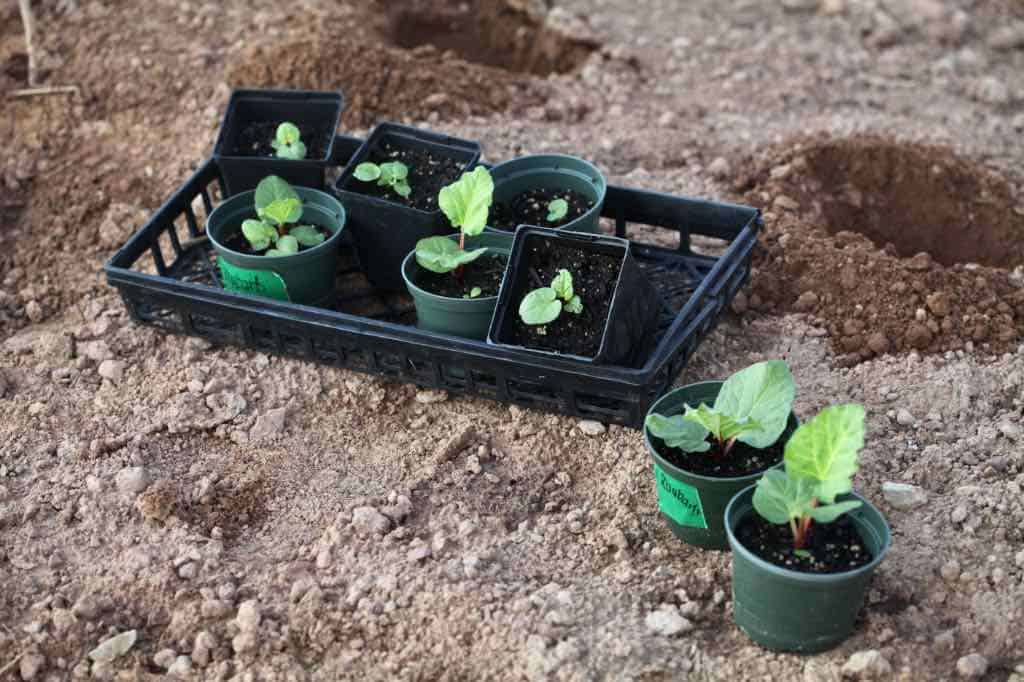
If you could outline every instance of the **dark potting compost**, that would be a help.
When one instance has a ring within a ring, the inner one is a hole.
[[[824,574],[850,571],[870,563],[873,556],[850,517],[845,515],[830,523],[813,523],[810,528],[807,545],[802,556],[794,553],[792,533],[788,525],[776,525],[751,512],[741,520],[735,530],[736,537],[741,544],[760,558],[777,566],[799,572]]]
[[[437,273],[418,267],[413,278],[416,286],[435,295],[460,299],[471,292],[474,287],[478,287],[482,290],[476,298],[494,297],[498,294],[506,267],[507,258],[503,256],[496,256],[485,254],[463,267],[459,277],[454,273]]]
[[[585,196],[573,190],[546,188],[537,188],[522,192],[514,196],[507,202],[495,202],[492,206],[488,222],[490,227],[508,231],[514,231],[520,224],[556,228],[580,217],[592,207],[593,203]],[[548,204],[557,199],[564,199],[568,205],[568,210],[561,219],[554,221],[546,220],[549,213]]]
[[[379,185],[377,181],[362,182],[353,177],[345,189],[361,194],[379,198],[426,212],[438,211],[437,196],[440,190],[458,179],[465,164],[465,160],[458,160],[431,150],[416,148],[407,148],[395,143],[393,137],[384,137],[378,146],[371,150],[364,161],[379,165],[389,162],[398,161],[406,165],[409,172],[407,180],[411,190],[409,197],[401,197],[391,187]]]
[[[652,435],[651,439],[659,455],[677,468],[698,475],[721,478],[740,477],[758,473],[766,470],[782,461],[785,442],[782,438],[766,448],[758,449],[737,440],[727,455],[721,455],[717,442],[711,435],[707,440],[712,445],[709,451],[698,453],[687,453],[677,448],[670,448],[661,440]]]
[[[282,121],[256,121],[249,124],[238,134],[235,145],[228,151],[229,155],[260,157],[274,157],[276,153],[270,143],[275,139],[277,128]],[[311,160],[323,159],[327,153],[334,131],[326,128],[315,128],[307,124],[295,123],[300,131],[300,138],[307,148],[306,159]]]
[[[265,255],[264,251],[257,251],[253,249],[251,245],[242,233],[240,225],[239,228],[223,241],[223,245],[229,249],[238,253],[249,255]],[[311,225],[320,234],[326,239],[330,238],[332,233],[321,226]],[[315,247],[311,247],[300,244],[298,254]]]

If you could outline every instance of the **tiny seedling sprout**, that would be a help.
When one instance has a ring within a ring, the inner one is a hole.
[[[548,214],[546,218],[548,223],[555,223],[564,219],[568,212],[569,206],[568,202],[564,199],[558,198],[551,201],[548,205]]]
[[[533,326],[541,326],[552,322],[557,319],[563,310],[577,315],[583,312],[582,299],[574,292],[571,272],[565,269],[560,269],[553,279],[550,286],[535,289],[527,294],[520,303],[519,312],[520,317],[525,324]]]
[[[294,124],[290,122],[283,122],[277,127],[275,137],[271,142],[271,146],[275,151],[277,157],[290,160],[300,160],[305,158],[307,152],[305,144],[301,141],[299,128]]]
[[[645,421],[646,428],[654,436],[661,439],[667,447],[680,449],[690,453],[707,452],[712,446],[706,439],[710,433],[716,442],[719,455],[727,456],[737,440],[758,449],[766,448],[776,442],[785,429],[795,394],[795,385],[787,364],[779,359],[754,364],[734,374],[724,382],[712,407],[702,403],[696,408],[686,405],[684,413],[668,416],[652,413]]]
[[[404,164],[398,161],[384,162],[380,165],[369,162],[360,163],[355,169],[353,174],[356,179],[365,182],[377,181],[378,186],[388,187],[401,197],[406,198],[411,194],[411,187],[408,180],[409,168]]]
[[[282,178],[275,176],[268,176],[261,181],[256,188],[254,201],[258,218],[243,221],[241,228],[244,237],[255,252],[264,251],[266,256],[282,256],[297,253],[301,246],[315,247],[326,239],[315,227],[307,225],[296,225],[303,213],[302,202],[295,190]]]

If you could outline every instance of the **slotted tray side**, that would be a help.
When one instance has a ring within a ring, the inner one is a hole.
[[[201,167],[105,265],[108,282],[117,288],[133,320],[173,333],[198,336],[214,342],[291,356],[453,392],[479,395],[532,408],[639,427],[649,405],[669,387],[746,280],[761,218],[755,209],[610,186],[602,216],[611,220],[618,236],[635,239],[634,231],[641,231],[659,244],[632,241],[635,258],[661,295],[663,306],[658,332],[649,342],[641,367],[593,366],[418,330],[411,302],[406,295],[380,295],[363,278],[349,246],[343,246],[337,300],[332,308],[318,308],[239,295],[220,288],[213,252],[202,236],[206,218],[225,189],[217,167],[211,159]],[[691,247],[692,234],[723,240],[718,257],[698,254]]]

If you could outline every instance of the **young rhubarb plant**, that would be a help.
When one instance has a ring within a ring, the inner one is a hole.
[[[355,169],[353,174],[356,179],[365,182],[377,181],[378,186],[388,187],[401,197],[406,198],[411,194],[411,188],[408,181],[409,169],[406,165],[398,161],[391,161],[379,165],[369,162],[360,163]]]
[[[326,239],[317,228],[307,225],[296,225],[303,213],[302,202],[298,195],[286,181],[276,176],[268,176],[261,181],[256,188],[254,200],[258,219],[247,219],[241,224],[242,234],[255,252],[265,251],[265,256],[282,256],[297,253],[301,246],[315,247]]]
[[[784,456],[785,471],[770,470],[759,480],[753,496],[754,509],[767,521],[774,524],[789,524],[793,537],[794,552],[799,556],[807,556],[806,546],[812,522],[831,523],[844,514],[862,505],[859,501],[836,502],[836,497],[852,490],[852,477],[858,469],[858,454],[864,443],[864,408],[856,403],[825,408],[813,419],[799,427],[786,444]]]
[[[558,318],[563,310],[577,315],[583,312],[582,299],[574,293],[572,275],[567,269],[560,269],[553,279],[550,286],[534,289],[525,296],[520,303],[519,312],[520,317],[525,324],[533,326],[541,326],[552,322]]]
[[[695,407],[686,405],[684,413],[670,416],[650,414],[644,424],[652,435],[663,440],[667,446],[692,453],[708,451],[712,445],[706,441],[709,434],[713,437],[719,454],[723,456],[728,455],[737,440],[758,449],[766,448],[776,442],[785,429],[795,395],[795,384],[785,361],[773,360],[754,364],[732,375],[723,384],[712,408],[703,403]]]
[[[568,213],[569,205],[565,199],[558,198],[553,200],[547,205],[548,213],[546,217],[547,222],[552,224],[563,220]]]
[[[276,128],[275,139],[271,140],[271,145],[275,152],[278,158],[293,160],[300,160],[305,158],[307,150],[305,144],[301,141],[299,128],[291,122],[283,122]]]

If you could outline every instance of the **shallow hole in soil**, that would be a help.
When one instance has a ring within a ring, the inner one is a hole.
[[[467,61],[514,71],[544,76],[554,73],[566,73],[576,70],[598,46],[594,41],[572,36],[545,26],[541,16],[522,7],[523,3],[512,3],[507,0],[444,0],[415,0],[394,4],[389,16],[389,37],[398,46],[409,49],[429,44],[443,51],[450,50]]]
[[[909,257],[923,251],[942,264],[975,263],[998,267],[1014,267],[1024,258],[1024,218],[1014,199],[1011,185],[1002,177],[943,148],[903,144],[879,139],[856,138],[823,143],[805,151],[806,171],[791,174],[794,194],[807,194],[807,206],[812,204],[831,233],[845,230],[862,233],[881,247],[891,243],[900,256]]]

